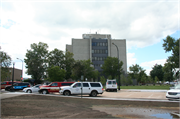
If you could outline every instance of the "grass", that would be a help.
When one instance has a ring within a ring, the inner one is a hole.
[[[171,86],[169,85],[160,85],[162,86],[158,85],[154,85],[156,86],[150,85],[152,86],[141,85],[143,86],[122,86],[119,88],[124,89],[148,89],[161,90],[169,90]]]

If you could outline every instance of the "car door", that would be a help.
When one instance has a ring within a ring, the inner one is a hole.
[[[83,86],[83,91],[82,89],[83,94],[90,94],[91,90],[89,84],[90,83],[85,83],[84,81]]]
[[[17,83],[16,84],[15,83],[13,87],[15,90],[19,90],[22,89],[22,85],[24,84],[20,83]]]
[[[52,83],[50,86],[50,92],[55,92],[59,91],[58,83]]]
[[[80,94],[81,92],[81,83],[77,82],[79,83],[74,84],[72,88],[72,94]]]
[[[39,85],[36,85],[32,87],[32,92],[38,92],[39,88]]]

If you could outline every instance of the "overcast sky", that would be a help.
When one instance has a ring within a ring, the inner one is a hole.
[[[1,50],[11,56],[13,62],[15,62],[15,68],[23,69],[21,61],[16,59],[17,58],[24,59],[28,48],[30,50],[30,44],[42,42],[47,43],[49,47],[49,52],[55,48],[65,51],[66,44],[71,44],[71,38],[82,38],[82,34],[89,33],[93,33],[97,32],[101,34],[111,34],[112,39],[126,39],[127,49],[127,62],[128,67],[133,64],[137,64],[146,69],[147,75],[149,72],[156,63],[163,65],[170,53],[165,53],[162,46],[164,38],[169,35],[179,39],[179,0],[130,0],[92,0],[86,1],[88,0],[67,0],[65,1],[59,0],[1,0],[1,14],[0,18],[1,26],[1,38],[0,42]],[[26,69],[24,63],[24,77],[29,77],[25,73]]]

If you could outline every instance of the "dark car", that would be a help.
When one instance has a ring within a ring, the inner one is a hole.
[[[21,90],[27,87],[31,87],[30,83],[23,82],[21,83],[14,83],[13,86],[13,90]],[[12,86],[6,86],[5,89],[6,91],[10,91],[12,88]]]

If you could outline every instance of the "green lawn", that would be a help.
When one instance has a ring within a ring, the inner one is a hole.
[[[122,86],[119,88],[124,89],[154,89],[165,90],[169,90],[171,86],[169,85],[160,85],[162,86],[158,85],[154,85],[156,86],[150,85],[152,86],[141,85],[143,86]]]

